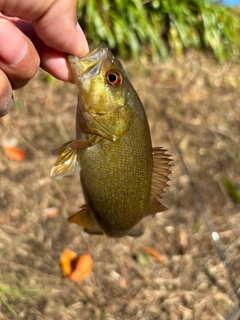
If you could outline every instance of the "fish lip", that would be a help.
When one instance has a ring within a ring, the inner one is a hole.
[[[98,60],[98,61],[103,58],[104,58],[105,55],[109,50],[108,46],[104,43],[100,43],[94,50],[90,52],[86,55],[85,56],[80,58],[74,55],[68,55],[68,61],[72,64],[74,65],[75,64],[79,61],[91,61]]]
[[[98,73],[101,63],[106,56],[109,51],[109,50],[108,46],[104,43],[100,43],[94,50],[90,52],[85,56],[80,58],[74,55],[68,55],[68,60],[70,64],[71,69],[74,75],[75,81],[81,81],[81,79],[86,73],[87,77],[88,77],[97,73]],[[91,70],[89,74],[89,69],[93,69]]]

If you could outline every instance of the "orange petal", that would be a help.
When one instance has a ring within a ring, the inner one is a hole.
[[[164,264],[164,262],[165,262],[163,257],[154,249],[150,247],[146,246],[145,246],[141,249],[144,251],[148,254],[154,257],[159,263]]]
[[[26,158],[26,153],[22,150],[16,147],[9,146],[5,146],[4,148],[3,146],[3,150],[6,156],[10,159],[14,161],[21,161]]]
[[[71,274],[69,275],[69,279],[73,280],[74,281],[80,280],[84,278],[90,273],[92,269],[93,263],[91,256],[88,254],[84,254],[77,259],[75,268]]]
[[[71,274],[72,270],[72,261],[76,259],[77,259],[77,254],[74,252],[68,249],[64,249],[64,250],[60,258],[60,263],[63,275],[65,276],[69,276]]]

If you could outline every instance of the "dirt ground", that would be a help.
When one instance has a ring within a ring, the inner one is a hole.
[[[141,320],[238,319],[231,315],[238,309],[238,302],[212,240],[178,152],[179,148],[206,207],[220,236],[223,248],[233,272],[236,283],[240,285],[240,205],[235,203],[225,189],[222,179],[227,176],[240,189],[240,67],[233,64],[218,65],[211,59],[192,52],[180,61],[171,60],[152,66],[145,61],[125,63],[128,74],[142,100],[149,118],[154,146],[162,146],[168,149],[174,160],[174,174],[162,202],[169,209],[143,221],[145,233],[137,239],[130,238],[112,239],[101,236],[89,236],[79,226],[67,223],[67,217],[76,212],[82,203],[82,194],[78,176],[51,180],[49,173],[56,159],[52,151],[75,136],[75,114],[77,91],[73,85],[49,80],[42,71],[23,89],[15,92],[15,104],[10,114],[0,120],[0,319],[48,320],[53,319]],[[58,258],[66,247],[80,254],[90,253],[93,259],[93,270],[89,276],[78,283],[62,277]],[[3,146],[15,144],[26,152],[26,159],[21,162],[12,162],[3,152]],[[165,259],[162,264],[142,250],[145,245],[154,249]],[[48,217],[48,208],[55,208],[60,212],[54,217]]]

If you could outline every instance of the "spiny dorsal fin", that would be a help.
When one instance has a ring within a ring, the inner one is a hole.
[[[151,192],[149,205],[147,210],[146,215],[150,215],[167,209],[160,203],[161,195],[161,194],[166,191],[164,189],[168,186],[167,182],[169,181],[168,175],[172,172],[170,169],[172,165],[170,163],[172,160],[169,154],[165,154],[166,150],[160,147],[156,147],[155,149],[154,147],[152,152],[153,158],[153,170],[152,175]]]

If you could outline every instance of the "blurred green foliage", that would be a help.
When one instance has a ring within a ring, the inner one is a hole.
[[[17,297],[22,298],[27,295],[31,295],[40,293],[42,291],[38,289],[21,289],[16,287],[12,287],[1,284],[0,285],[0,304],[2,304],[11,315],[12,316],[11,319],[22,319],[22,318],[18,316],[11,306],[7,301],[7,297],[12,297],[10,298]]]
[[[237,188],[231,181],[228,177],[224,177],[223,180],[222,180],[225,187],[228,193],[231,197],[235,203],[240,203],[240,194]]]
[[[223,62],[231,57],[238,58],[240,45],[240,21],[237,11],[218,2],[212,2],[208,0],[94,0],[78,0],[78,19],[90,43],[95,46],[102,41],[106,42],[112,50],[118,53],[119,56],[126,58],[130,56],[135,58],[141,55],[151,56],[153,61],[157,61],[160,57],[167,58],[169,54],[173,53],[178,57],[182,55],[186,49],[190,48],[201,49],[211,49],[219,62]]]

